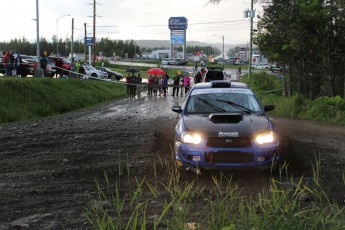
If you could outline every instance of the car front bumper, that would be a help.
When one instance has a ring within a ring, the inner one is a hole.
[[[176,140],[174,148],[176,157],[176,162],[177,166],[185,169],[190,168],[221,169],[255,169],[270,168],[280,160],[279,149],[279,143],[266,144],[263,146],[259,146],[254,143],[249,147],[241,148],[211,148],[202,143],[198,145],[182,143]]]

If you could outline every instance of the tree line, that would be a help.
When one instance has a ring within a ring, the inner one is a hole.
[[[284,79],[285,92],[287,96],[297,93],[311,99],[321,96],[328,96],[333,97],[338,95],[345,99],[345,40],[344,36],[345,32],[345,0],[270,0],[270,3],[264,3],[264,13],[258,20],[257,27],[258,31],[253,35],[253,41],[259,48],[262,53],[267,55],[269,59],[277,62],[284,66],[286,75]]]
[[[101,38],[100,41],[97,41],[95,51],[96,55],[101,54],[107,56],[113,56],[115,52],[115,54],[120,57],[125,58],[125,57],[132,58],[136,55],[141,55],[141,48],[132,40],[125,41],[121,40],[116,41],[105,38]],[[8,42],[0,42],[0,51],[6,52],[7,51],[11,51],[22,54],[29,55],[36,55],[37,51],[36,42],[29,42],[25,37],[21,38],[12,39]],[[68,56],[71,51],[71,41],[68,37],[64,42],[60,39],[58,45],[55,38],[53,42],[49,42],[44,38],[40,38],[40,53],[42,54],[46,51],[48,55],[52,55],[56,54],[58,48],[59,54],[63,56]],[[73,42],[73,53],[84,53],[86,48],[84,41],[78,40]]]
[[[122,58],[133,58],[140,57],[143,52],[151,52],[158,49],[168,49],[168,47],[159,47],[153,48],[141,47],[136,44],[134,40],[113,40],[106,38],[102,38],[96,42],[96,55],[101,54],[108,57],[115,55]],[[6,52],[7,51],[11,51],[22,54],[29,55],[36,55],[37,49],[36,42],[30,42],[24,37],[20,38],[13,39],[8,42],[0,42],[0,51]],[[53,36],[52,42],[48,42],[45,38],[40,38],[40,53],[42,54],[46,51],[48,55],[55,55],[58,48],[59,55],[68,56],[71,51],[71,40],[67,37],[64,42],[60,39],[58,45],[56,38]],[[207,55],[216,54],[220,53],[219,49],[209,46],[201,47],[203,46],[186,46],[186,53],[191,53],[195,54],[199,52]],[[73,53],[84,53],[88,54],[88,50],[86,49],[84,41],[78,40],[73,42]],[[182,51],[182,47],[176,50],[178,51]]]

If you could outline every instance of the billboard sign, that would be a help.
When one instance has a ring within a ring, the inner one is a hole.
[[[184,34],[172,34],[171,37],[171,44],[174,45],[183,45],[184,43]]]
[[[183,17],[170,17],[169,20],[169,29],[172,30],[186,30],[188,26],[188,22],[187,18]]]
[[[85,37],[85,42],[86,46],[93,46],[93,37]]]

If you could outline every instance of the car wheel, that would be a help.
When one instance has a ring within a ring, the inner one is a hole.
[[[115,75],[111,75],[111,80],[113,81],[117,80]]]
[[[17,71],[18,70],[14,69],[11,71],[11,75],[15,77],[17,76]]]
[[[97,74],[96,73],[92,73],[91,75],[92,77],[96,77],[97,79]]]

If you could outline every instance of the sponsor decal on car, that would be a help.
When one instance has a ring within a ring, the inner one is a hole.
[[[238,137],[238,132],[224,132],[220,131],[218,134],[219,137]]]

